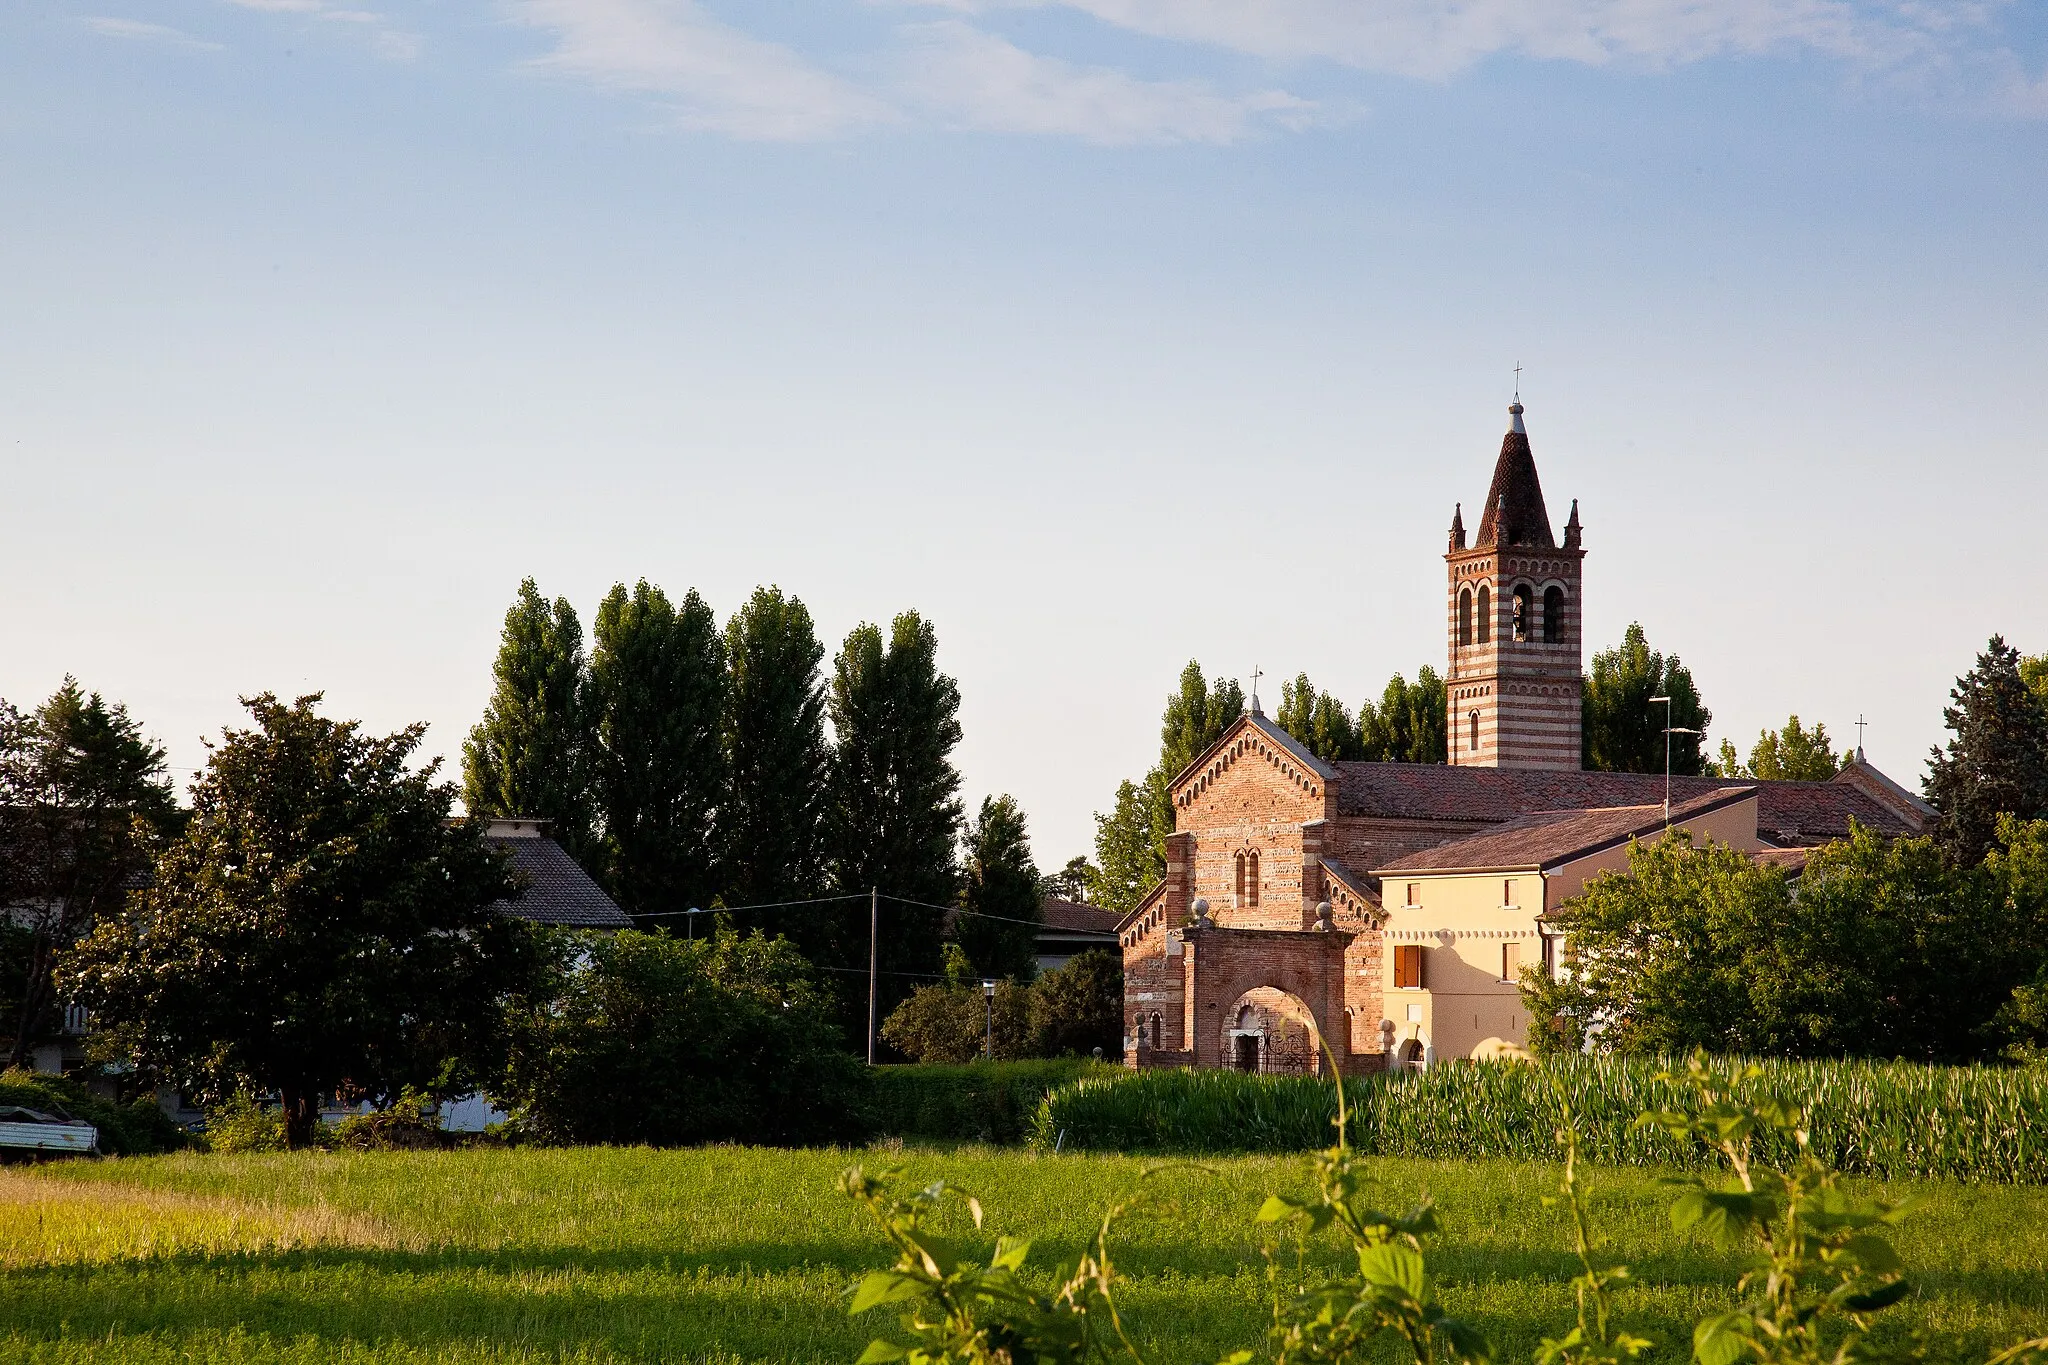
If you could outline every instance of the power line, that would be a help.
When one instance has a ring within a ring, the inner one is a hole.
[[[638,913],[633,916],[636,920],[641,919],[708,914],[733,913],[744,911],[797,907],[862,899],[866,899],[866,894],[844,895],[781,902],[736,906],[719,906],[708,908],[693,908],[674,911]]]
[[[1013,917],[996,915],[962,908],[939,905],[886,894],[880,898],[902,904],[945,911],[953,914],[1045,928],[1044,920],[1029,920]]]

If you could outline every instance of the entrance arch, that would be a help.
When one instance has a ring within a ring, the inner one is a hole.
[[[1317,1043],[1313,1015],[1305,1003],[1293,994],[1274,987],[1262,986],[1245,991],[1223,1014],[1219,1053],[1222,1065],[1242,1071],[1275,1074],[1320,1074],[1324,1066]]]

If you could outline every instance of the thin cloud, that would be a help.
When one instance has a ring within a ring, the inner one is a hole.
[[[388,17],[378,12],[332,6],[325,0],[227,0],[240,8],[266,13],[314,18],[327,22],[358,26],[376,30],[370,37],[371,51],[382,60],[405,62],[416,60],[423,50],[423,41],[419,35],[385,27]]]
[[[1839,0],[1487,0],[1448,5],[1436,0],[1273,0],[1247,5],[1238,0],[938,0],[946,9],[1068,8],[1130,32],[1281,61],[1325,60],[1366,71],[1446,80],[1488,58],[1503,54],[1597,65],[1629,61],[1651,65],[1677,65],[1720,56],[1810,51],[1871,66],[1893,66],[1930,51],[1938,31],[1973,22],[1984,12],[1981,6],[1870,9]]]
[[[1328,117],[1316,104],[1279,90],[1228,96],[1194,81],[1146,81],[1110,67],[1081,65],[1029,52],[959,20],[907,27],[912,53],[907,65],[905,96],[956,126],[985,131],[1071,137],[1109,145],[1183,142],[1230,143],[1274,125],[1298,129]]]
[[[115,17],[93,16],[82,20],[88,29],[103,36],[130,41],[143,42],[196,51],[223,51],[223,44],[198,38],[177,29],[161,24]]]
[[[670,105],[680,126],[758,140],[800,140],[827,137],[895,116],[888,104],[815,65],[788,48],[747,35],[716,20],[691,0],[512,0],[515,20],[554,35],[554,50],[528,64],[535,69],[586,80],[606,89],[656,96]]]

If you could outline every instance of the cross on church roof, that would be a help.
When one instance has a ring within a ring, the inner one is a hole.
[[[1253,714],[1261,714],[1258,689],[1259,681],[1264,676],[1256,664],[1251,675],[1251,702],[1250,709]]]

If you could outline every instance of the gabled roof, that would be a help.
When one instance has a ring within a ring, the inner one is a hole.
[[[496,902],[492,908],[506,915],[536,923],[575,928],[623,929],[631,927],[632,920],[548,834],[544,822],[525,820],[494,820],[484,841],[507,854],[511,868],[522,889],[517,898]]]
[[[1510,406],[1511,426],[1504,438],[1474,544],[1474,548],[1514,545],[1551,549],[1556,547],[1531,449],[1522,421],[1523,406],[1517,402]]]
[[[1082,903],[1048,897],[1042,903],[1042,919],[1045,929],[1059,933],[1097,934],[1112,937],[1116,934],[1121,916],[1117,913]]]
[[[1337,810],[1338,816],[1494,824],[1534,813],[1657,804],[1661,810],[1665,780],[1661,774],[1646,774],[1360,762],[1343,762],[1338,767]],[[1898,808],[1881,803],[1851,782],[1757,782],[1759,835],[1768,842],[1792,845],[1817,843],[1849,836],[1851,819],[1891,838],[1919,834],[1925,824],[1910,822]],[[1726,787],[1724,778],[1674,777],[1669,781],[1673,803],[1688,801]]]
[[[1214,761],[1215,757],[1235,742],[1245,729],[1254,729],[1275,747],[1285,752],[1294,763],[1327,784],[1336,780],[1338,769],[1321,759],[1259,710],[1251,709],[1243,713],[1225,729],[1219,738],[1172,778],[1168,786],[1169,792],[1177,791],[1191,776]]]
[[[1631,839],[1663,831],[1667,820],[1661,802],[1651,805],[1541,812],[1515,819],[1486,832],[1410,855],[1379,869],[1381,876],[1403,873],[1462,873],[1550,868],[1625,844]],[[1754,786],[1725,787],[1672,806],[1669,819],[1673,825],[1756,797]]]

